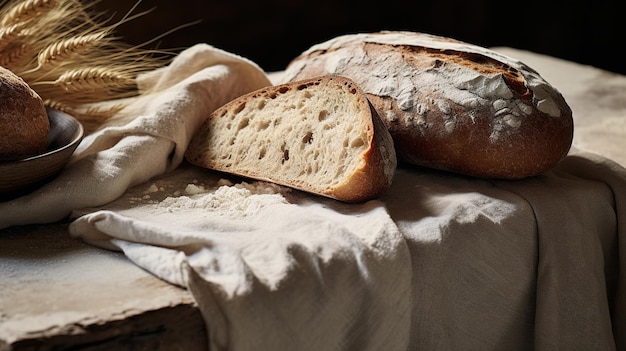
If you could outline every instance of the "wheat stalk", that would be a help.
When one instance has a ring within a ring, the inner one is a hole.
[[[61,40],[50,45],[41,51],[38,55],[38,65],[36,69],[40,70],[49,69],[68,61],[76,55],[81,54],[94,47],[100,44],[108,33],[107,31],[101,31],[99,32],[82,35]]]
[[[15,71],[17,67],[23,66],[32,60],[32,54],[31,50],[27,45],[23,44],[14,44],[2,51],[2,56],[0,56],[0,66],[7,68],[12,71]]]
[[[75,108],[61,101],[48,99],[43,102],[44,104],[49,107],[69,114],[79,119],[80,119],[85,131],[92,131],[105,122],[110,119],[122,110],[125,106],[121,103],[114,104],[107,106],[87,106],[83,108]]]
[[[118,102],[122,106],[128,102],[126,98],[145,93],[137,91],[136,75],[164,66],[175,54],[166,50],[145,49],[148,45],[157,41],[159,36],[146,43],[134,46],[126,44],[112,34],[120,24],[139,18],[148,12],[133,13],[141,0],[120,20],[113,22],[103,13],[97,13],[93,5],[100,0],[0,0],[0,63],[21,77],[41,96],[47,106],[72,114],[85,124],[88,132],[116,114],[122,108],[92,108],[103,102],[108,106]]]
[[[26,24],[22,22],[23,23],[18,23],[5,27],[0,27],[0,53],[7,47],[11,44],[19,40],[22,36],[22,30]]]
[[[66,91],[71,92],[80,92],[102,90],[117,90],[121,88],[127,88],[135,85],[135,80],[133,76],[123,71],[104,66],[105,67],[88,67],[72,70],[65,72],[54,81],[54,84],[61,87]]]
[[[13,24],[30,20],[46,12],[56,5],[56,0],[26,0],[17,4],[16,4],[8,10],[3,15],[0,25],[2,26],[6,26]]]

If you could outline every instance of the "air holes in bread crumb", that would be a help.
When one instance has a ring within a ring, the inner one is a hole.
[[[285,161],[289,160],[289,150],[286,146],[286,142],[285,144],[284,141],[281,147],[281,151],[283,152],[283,157],[281,161],[281,164],[284,164],[285,162]]]
[[[311,132],[307,132],[305,136],[303,137],[302,142],[304,144],[312,144],[313,138],[313,133]]]
[[[263,130],[267,129],[270,125],[270,121],[269,120],[265,120],[258,123],[258,128],[259,130]]]
[[[244,101],[243,103],[239,104],[234,110],[235,115],[236,114],[240,112],[244,109],[246,105]]]
[[[318,115],[318,119],[319,121],[323,121],[328,117],[329,113],[327,110],[321,110]]]
[[[241,130],[245,128],[249,125],[249,119],[247,118],[243,118],[238,125],[238,130]]]
[[[358,148],[364,146],[366,144],[364,140],[360,138],[356,138],[358,139],[354,139],[351,144],[351,147],[356,148]]]

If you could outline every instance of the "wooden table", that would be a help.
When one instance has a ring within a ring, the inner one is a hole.
[[[74,350],[205,350],[207,346],[203,320],[190,294],[185,290],[166,283],[133,264],[123,254],[99,249],[69,236],[66,222],[52,225],[16,227],[0,230],[0,350],[53,350],[70,348]]]

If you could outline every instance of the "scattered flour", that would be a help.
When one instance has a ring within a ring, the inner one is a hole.
[[[195,184],[187,184],[185,188],[184,195],[167,197],[158,203],[157,208],[164,209],[169,212],[182,212],[191,213],[185,210],[204,210],[230,217],[244,217],[255,215],[262,208],[268,205],[282,203],[286,203],[286,199],[281,194],[288,190],[271,183],[257,181],[250,183],[245,182],[234,184],[227,180],[220,180],[215,187],[202,186]]]
[[[447,133],[452,133],[459,124],[450,106],[451,103],[471,109],[482,108],[491,111],[491,119],[492,131],[489,139],[495,143],[508,133],[514,132],[523,126],[524,121],[536,109],[557,119],[561,114],[552,88],[539,74],[521,62],[517,60],[480,46],[459,42],[441,41],[434,35],[408,36],[401,33],[378,35],[374,33],[365,33],[344,35],[313,46],[302,54],[309,55],[316,51],[333,53],[324,63],[324,70],[332,74],[346,75],[357,81],[368,94],[392,97],[397,103],[398,108],[407,113],[402,117],[387,113],[385,117],[392,121],[401,119],[408,121],[416,127],[428,130],[430,126],[426,115],[432,110],[437,115],[446,116],[443,130]],[[351,45],[363,42],[404,46],[412,46],[477,54],[502,62],[521,73],[525,78],[527,88],[533,92],[533,106],[518,101],[501,74],[483,74],[465,66],[450,62],[438,66],[419,68],[409,64],[401,52],[390,51],[385,55],[369,55],[365,50]],[[289,79],[291,72],[297,73],[304,66],[311,63],[306,59],[287,70],[284,78]],[[367,76],[359,74],[360,67],[368,67]],[[323,60],[324,55],[310,60]]]
[[[192,195],[204,193],[207,191],[205,187],[203,186],[199,186],[195,184],[188,184],[185,188],[185,194]]]

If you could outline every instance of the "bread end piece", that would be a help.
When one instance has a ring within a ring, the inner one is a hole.
[[[192,139],[186,153],[186,158],[190,163],[206,168],[259,180],[267,181],[346,202],[361,202],[377,198],[386,192],[392,183],[397,163],[393,139],[359,86],[351,80],[344,77],[329,75],[263,88],[244,95],[220,107],[207,118]]]
[[[0,161],[13,161],[36,155],[45,152],[48,146],[48,137],[50,126],[45,106],[40,96],[21,78],[6,68],[0,67]]]

